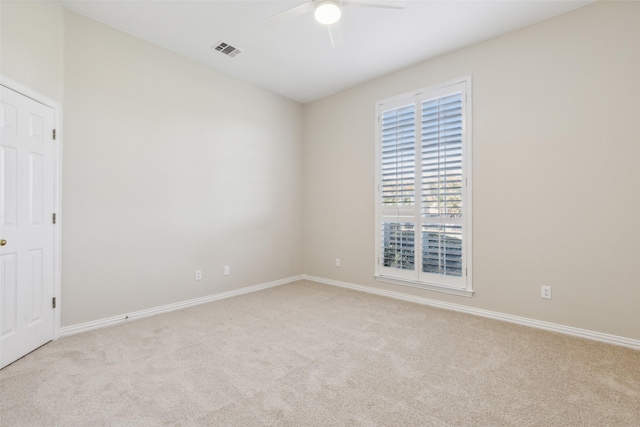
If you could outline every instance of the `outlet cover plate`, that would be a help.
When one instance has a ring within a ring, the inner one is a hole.
[[[541,286],[541,298],[547,299],[551,299],[551,286]]]

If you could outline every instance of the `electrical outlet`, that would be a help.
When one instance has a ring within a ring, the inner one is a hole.
[[[541,298],[547,299],[551,299],[551,286],[541,286]]]
[[[339,267],[341,266],[341,262],[339,258],[336,258],[335,261],[335,267]]]
[[[224,275],[226,276],[230,275],[230,266],[226,265],[228,266],[224,266]]]
[[[197,281],[202,279],[202,270],[196,270],[195,273],[195,280]]]

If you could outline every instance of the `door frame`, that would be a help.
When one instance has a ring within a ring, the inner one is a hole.
[[[62,107],[60,103],[12,79],[0,74],[0,85],[19,93],[40,103],[54,110],[54,127],[56,130],[56,139],[54,143],[54,211],[56,214],[56,225],[54,228],[54,245],[53,249],[54,263],[54,272],[53,277],[54,285],[53,294],[56,299],[56,307],[54,311],[53,340],[57,340],[60,336],[62,299],[61,296],[61,272],[62,248],[61,243],[62,217],[62,165],[62,144],[63,138],[62,125]]]

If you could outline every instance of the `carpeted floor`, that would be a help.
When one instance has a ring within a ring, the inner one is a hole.
[[[69,337],[51,343],[0,371],[0,426],[28,426],[287,425],[294,426],[319,425],[411,426],[416,425],[501,426],[640,425],[640,352],[500,322],[309,282],[300,282]]]

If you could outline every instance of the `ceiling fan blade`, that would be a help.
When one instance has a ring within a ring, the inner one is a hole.
[[[340,22],[336,22],[335,24],[327,26],[332,47],[337,48],[344,47],[345,43]]]
[[[341,4],[346,6],[350,6],[350,5],[362,7],[382,8],[399,9],[405,9],[407,2],[406,0],[344,0]]]
[[[270,24],[275,24],[279,23],[284,22],[310,12],[314,10],[315,6],[313,1],[309,1],[300,5],[287,10],[265,19],[263,22]]]

